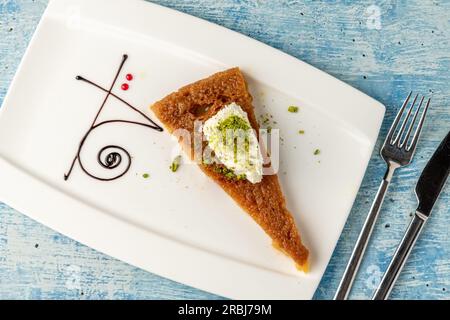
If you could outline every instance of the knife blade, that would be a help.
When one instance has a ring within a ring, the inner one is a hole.
[[[433,207],[449,175],[450,169],[450,131],[441,143],[424,169],[420,177],[416,186],[415,192],[419,202],[419,205],[417,211],[428,217],[431,213]]]

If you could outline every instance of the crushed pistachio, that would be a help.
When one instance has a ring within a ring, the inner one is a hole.
[[[214,166],[214,171],[222,175],[228,180],[237,180],[237,181],[246,179],[246,175],[244,174],[237,175],[231,170],[226,167],[219,166],[215,165],[217,166]]]
[[[145,173],[141,176],[145,179],[147,179],[151,176],[147,173]]]
[[[250,128],[246,120],[241,117],[236,115],[232,115],[227,118],[219,123],[218,129],[223,132],[227,130],[249,130]]]
[[[218,128],[222,133],[224,144],[226,143],[226,137],[227,139],[226,132],[227,130],[231,130],[235,131],[238,130],[242,130],[246,131],[250,129],[250,127],[246,120],[241,117],[236,115],[232,115],[219,123]],[[234,157],[234,161],[236,164],[238,157],[238,150],[237,137],[233,140]],[[249,135],[245,135],[244,144],[245,151],[248,152],[250,147],[250,142],[248,136]]]
[[[172,172],[176,172],[179,168],[181,160],[181,156],[177,156],[173,161],[170,166],[171,167],[169,167]]]
[[[273,120],[273,115],[268,113],[267,113],[266,114],[260,115],[261,120],[260,123],[262,128],[267,130],[267,134],[268,132],[270,134],[274,125],[277,125],[277,122]]]
[[[289,112],[293,113],[297,113],[299,109],[297,106],[289,106],[288,109]]]
[[[254,131],[248,118],[248,114],[237,104],[233,102],[222,109],[214,116],[207,120],[203,126],[203,130],[207,143],[207,152],[203,152],[203,157],[207,158],[214,153],[214,161],[217,165],[227,167],[237,175],[242,174],[246,174],[246,179],[253,183],[261,181],[263,160],[258,143],[258,136]],[[233,172],[223,172],[224,176],[230,178],[234,177]],[[213,171],[214,167],[209,170]]]
[[[178,169],[179,168],[179,164],[175,162],[172,162],[171,167],[170,165],[170,169],[172,172],[176,172]]]
[[[305,134],[305,131],[303,130],[299,130],[298,133],[301,134]]]
[[[321,153],[320,149],[316,149],[314,152],[314,155],[319,155]]]
[[[260,115],[261,121],[262,124],[266,125],[270,123],[270,119],[274,117],[273,116],[267,113],[266,114]]]

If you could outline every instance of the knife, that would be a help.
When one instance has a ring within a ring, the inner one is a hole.
[[[420,177],[416,186],[415,191],[419,203],[414,216],[387,270],[382,279],[380,284],[373,297],[373,300],[383,300],[387,299],[407,259],[416,241],[426,222],[430,216],[432,209],[444,186],[450,171],[450,131],[437,149],[427,164]]]

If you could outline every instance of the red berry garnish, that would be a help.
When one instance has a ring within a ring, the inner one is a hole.
[[[127,80],[129,81],[133,80],[133,75],[131,74],[127,74],[126,77]]]
[[[121,85],[121,89],[125,91],[129,89],[129,85],[126,83],[125,83]]]

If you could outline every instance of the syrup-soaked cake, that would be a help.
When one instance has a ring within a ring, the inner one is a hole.
[[[280,250],[292,258],[300,270],[307,271],[308,267],[308,251],[303,245],[294,220],[291,214],[286,207],[284,198],[277,175],[264,175],[259,183],[252,183],[245,179],[234,179],[227,174],[216,164],[212,165],[200,162],[199,165],[203,172],[221,186],[237,203],[243,209],[255,220],[272,239],[274,247]],[[155,103],[151,108],[159,119],[171,133],[178,129],[186,129],[193,137],[195,120],[205,121],[214,116],[219,110],[232,103],[236,103],[246,112],[251,126],[258,132],[259,126],[256,120],[251,96],[249,92],[244,77],[238,68],[232,68],[186,86]],[[194,153],[194,146],[191,142],[190,150],[185,148],[191,158]]]

